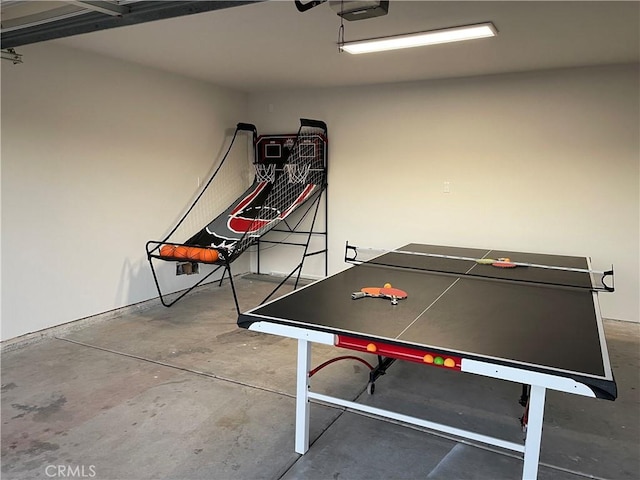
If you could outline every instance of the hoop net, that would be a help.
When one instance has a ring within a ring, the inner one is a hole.
[[[303,184],[307,183],[307,178],[310,170],[311,164],[300,165],[302,164],[285,164],[285,170],[287,174],[288,183],[299,183]]]
[[[260,182],[269,182],[273,183],[275,181],[276,165],[272,164],[256,163],[255,166],[256,176],[256,180]]]
[[[243,135],[239,135],[230,151],[227,159],[220,166],[221,159],[216,160],[206,178],[199,190],[190,199],[186,197],[185,201],[193,202],[202,191],[202,195],[191,210],[170,236],[163,240],[181,243],[200,230],[223,211],[250,186],[253,179],[253,171],[249,155],[248,146]],[[211,177],[216,171],[214,180],[209,184]],[[187,204],[181,215],[184,215],[189,204]]]

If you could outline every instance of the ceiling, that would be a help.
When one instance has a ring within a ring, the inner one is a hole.
[[[5,50],[33,43],[95,31],[131,25],[232,7],[264,0],[220,0],[212,1],[190,0],[39,0],[2,0],[0,7],[2,48]]]
[[[292,0],[274,0],[220,9],[60,38],[51,42],[176,73],[249,92],[289,89],[373,84],[493,74],[578,66],[640,62],[640,3],[604,1],[524,1],[390,1],[388,15],[380,17],[344,23],[346,41],[491,21],[500,33],[494,38],[390,52],[355,55],[339,52],[337,46],[340,18],[327,2],[303,13],[298,12]],[[30,61],[26,47],[24,62]]]

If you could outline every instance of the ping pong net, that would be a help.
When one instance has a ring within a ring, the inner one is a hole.
[[[608,270],[595,270],[591,268],[590,260],[586,258],[495,250],[415,244],[410,244],[396,250],[389,250],[351,245],[346,241],[344,261],[348,263],[375,267],[423,271],[429,273],[524,283],[610,292],[614,292],[614,275],[613,266]]]

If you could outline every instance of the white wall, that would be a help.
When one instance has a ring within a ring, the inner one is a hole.
[[[201,82],[49,44],[24,47],[25,64],[17,66],[2,64],[2,340],[146,300],[157,296],[143,250],[146,240],[162,238],[194,196],[198,178],[204,178],[227,146],[232,129],[239,120],[255,123],[261,133],[294,133],[300,117],[323,119],[329,126],[329,193],[330,271],[342,270],[344,242],[390,248],[414,241],[592,256],[596,269],[616,265],[616,293],[600,295],[604,316],[639,322],[639,155],[639,78],[637,65],[576,69],[357,88],[273,92],[249,96]],[[299,261],[297,255],[272,248],[263,258],[263,271],[286,271],[285,264]],[[160,272],[170,291],[185,287],[192,278],[175,278],[169,263]],[[314,257],[304,273],[322,275],[321,261]],[[240,165],[247,158],[243,144],[234,156]],[[451,194],[442,193],[443,181],[451,182]],[[242,165],[237,175],[247,180]],[[240,262],[237,271],[249,268]]]
[[[220,157],[237,122],[248,121],[246,94],[47,43],[23,47],[24,65],[2,65],[2,340],[157,297],[144,251],[146,240],[163,238],[195,193],[199,176],[202,180]],[[173,264],[165,264],[160,272],[170,291],[185,287],[194,277],[173,277]],[[246,142],[241,142],[239,158],[247,160]]]
[[[325,120],[329,129],[329,197],[330,271],[343,269],[344,240],[360,245],[390,248],[413,242],[499,248],[538,252],[591,256],[595,268],[616,267],[616,293],[600,295],[603,316],[639,322],[640,261],[639,208],[639,65],[621,65],[357,88],[272,92],[250,96],[250,116],[263,132],[288,132],[300,116]],[[264,264],[276,269],[283,256],[272,255]],[[451,193],[443,193],[443,182],[450,181]]]

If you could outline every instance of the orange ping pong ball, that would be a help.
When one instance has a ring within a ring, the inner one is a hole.
[[[384,286],[384,288],[391,288],[391,284],[389,283],[385,283]]]
[[[423,357],[423,361],[430,364],[434,362],[434,358],[433,355],[429,354],[427,354]]]
[[[454,360],[450,358],[446,358],[444,361],[444,366],[447,367],[451,368],[455,366],[455,362]]]
[[[366,348],[368,352],[376,352],[377,350],[377,348],[375,344],[371,343],[369,343]]]

